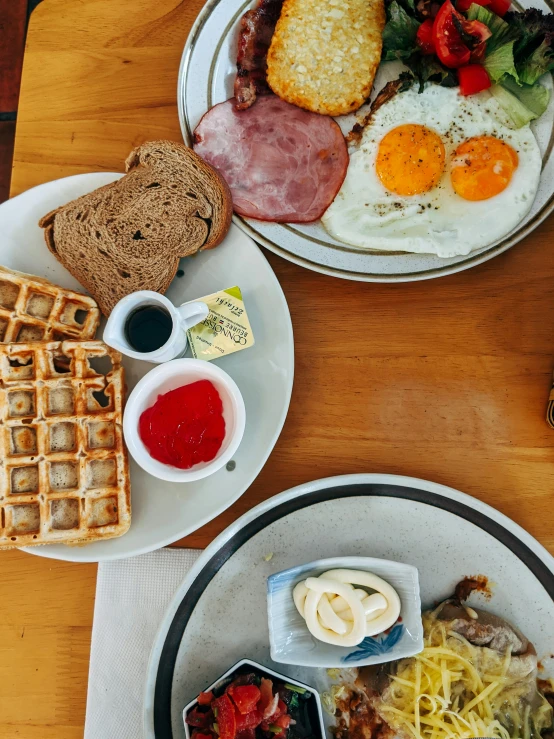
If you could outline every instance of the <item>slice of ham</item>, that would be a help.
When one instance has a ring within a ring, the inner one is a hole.
[[[315,221],[322,215],[334,199],[345,177],[349,159],[346,143],[338,125],[332,118],[303,110],[272,95],[259,98],[254,106],[244,111],[236,111],[234,98],[217,105],[204,115],[194,133],[194,150],[222,174],[231,190],[235,212],[243,216],[268,221],[301,223]]]
[[[255,102],[257,95],[266,94],[271,92],[266,79],[267,62],[266,57],[272,39],[276,24],[281,12],[283,0],[259,0],[258,5],[244,14],[240,20],[237,54],[237,73],[234,84],[235,107],[239,110],[245,110]]]

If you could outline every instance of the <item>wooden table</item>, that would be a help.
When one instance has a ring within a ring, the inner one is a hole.
[[[296,339],[296,379],[289,415],[279,442],[256,483],[233,507],[180,544],[203,547],[234,519],[260,501],[294,485],[327,475],[371,471],[413,475],[453,486],[491,504],[521,524],[554,553],[554,521],[552,487],[554,476],[554,434],[544,422],[554,354],[554,219],[549,220],[520,246],[484,265],[450,278],[402,285],[382,285],[347,282],[309,272],[266,252],[289,301]],[[18,120],[12,195],[49,180],[81,172],[119,169],[131,147],[151,138],[181,139],[175,100],[178,69],[183,43],[203,0],[45,0],[33,14],[29,29]],[[0,736],[10,739],[72,739],[82,736],[96,572],[96,565],[57,562],[14,551],[1,553],[0,642]],[[331,326],[322,318],[331,307],[337,319]]]

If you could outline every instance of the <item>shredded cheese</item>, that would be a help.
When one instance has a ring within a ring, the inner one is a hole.
[[[423,651],[414,657],[400,661],[390,683],[378,702],[378,711],[384,720],[401,736],[416,739],[468,739],[476,737],[490,737],[496,739],[540,739],[541,731],[552,724],[552,710],[546,700],[533,686],[533,679],[512,668],[512,656],[508,650],[505,655],[484,647],[477,647],[455,632],[447,631],[444,624],[432,613],[424,615],[425,642]]]

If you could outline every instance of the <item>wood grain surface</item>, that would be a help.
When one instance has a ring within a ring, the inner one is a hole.
[[[0,113],[16,112],[17,108],[24,48],[25,30],[27,19],[27,0],[0,0]]]
[[[288,298],[296,340],[296,376],[289,416],[273,454],[254,485],[234,506],[180,544],[203,547],[230,522],[257,503],[289,487],[324,476],[367,471],[413,475],[453,486],[494,506],[526,528],[554,554],[554,433],[544,422],[554,356],[554,220],[550,219],[522,244],[487,264],[455,276],[400,286],[347,282],[309,272],[266,252]],[[200,7],[201,0],[43,0],[31,18],[24,66],[12,186],[14,195],[39,183],[79,172],[121,169],[130,148],[148,139],[163,137],[181,140],[175,100],[179,61],[187,33]],[[70,739],[82,737],[96,567],[41,559],[17,552],[3,552],[0,614],[0,736],[7,739]]]

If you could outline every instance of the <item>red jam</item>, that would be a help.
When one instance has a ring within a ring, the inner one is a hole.
[[[214,459],[222,445],[225,435],[225,423],[221,398],[215,386],[209,380],[201,380],[178,388],[158,397],[154,405],[142,413],[139,422],[139,433],[143,442],[154,459],[180,469],[188,469],[202,462],[208,462]]]

